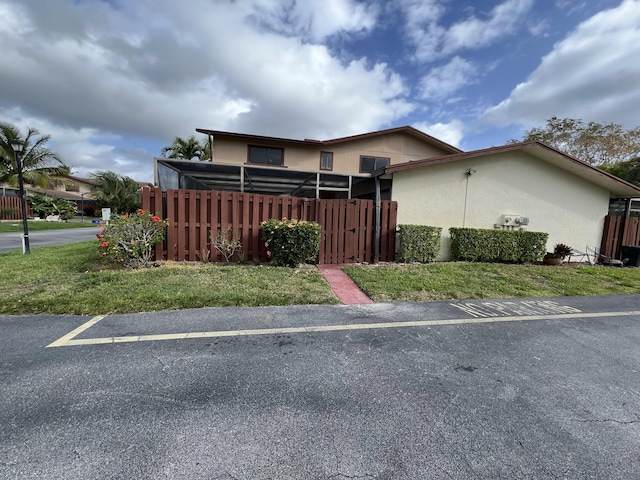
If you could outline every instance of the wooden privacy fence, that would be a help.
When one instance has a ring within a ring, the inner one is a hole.
[[[21,220],[22,218],[21,202],[19,197],[0,196],[0,220]],[[31,208],[27,203],[27,217],[32,216]]]
[[[602,254],[615,259],[621,259],[622,251],[622,246],[631,245],[640,245],[640,218],[629,216],[628,217],[607,215],[605,218],[604,227],[600,251]]]
[[[394,260],[397,202],[382,201],[380,206],[379,257],[376,259],[376,206],[373,200],[359,200],[352,199],[332,200],[285,197],[233,192],[193,190],[169,190],[165,192],[156,189],[143,189],[142,202],[143,209],[168,219],[169,225],[165,241],[156,247],[156,259],[183,261],[197,261],[208,255],[211,261],[223,261],[222,257],[210,244],[210,232],[225,231],[231,226],[233,238],[239,238],[242,244],[242,253],[246,261],[268,261],[267,251],[261,233],[261,222],[270,219],[295,218],[319,223],[322,230],[320,249],[317,263],[324,264],[357,263]]]

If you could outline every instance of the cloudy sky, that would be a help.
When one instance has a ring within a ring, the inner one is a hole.
[[[153,181],[153,157],[176,136],[187,137],[202,128],[293,138],[327,139],[403,125],[413,126],[467,151],[502,144],[552,116],[618,123],[630,128],[640,125],[640,0],[485,0],[481,2],[447,0],[0,0],[0,120],[24,128],[32,126],[52,137],[49,147],[59,153],[78,176],[109,169],[142,181]]]

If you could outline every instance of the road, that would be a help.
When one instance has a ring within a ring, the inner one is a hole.
[[[623,296],[357,305],[206,309],[93,317],[61,316],[0,316],[0,478],[227,479],[474,479],[564,478],[637,479],[640,435],[640,295]]]
[[[49,246],[59,244],[78,242],[94,239],[99,230],[96,225],[96,228],[76,228],[49,230],[29,231],[29,241],[31,249],[43,246]],[[22,232],[18,233],[0,233],[0,253],[13,250],[22,250]]]

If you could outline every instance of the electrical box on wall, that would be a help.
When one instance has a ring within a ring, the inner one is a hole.
[[[524,216],[513,214],[503,214],[501,219],[501,223],[495,225],[495,228],[512,229],[525,226],[529,224],[529,218]]]

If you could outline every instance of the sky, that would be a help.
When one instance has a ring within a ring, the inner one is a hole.
[[[204,138],[194,130],[200,128],[297,139],[324,140],[406,125],[410,125],[466,151],[505,144],[553,116],[620,124],[629,129],[640,125],[640,0],[385,0],[0,0],[0,121],[52,136],[47,147],[59,154],[77,177],[108,170],[142,181],[153,181],[153,160],[176,136]]]

